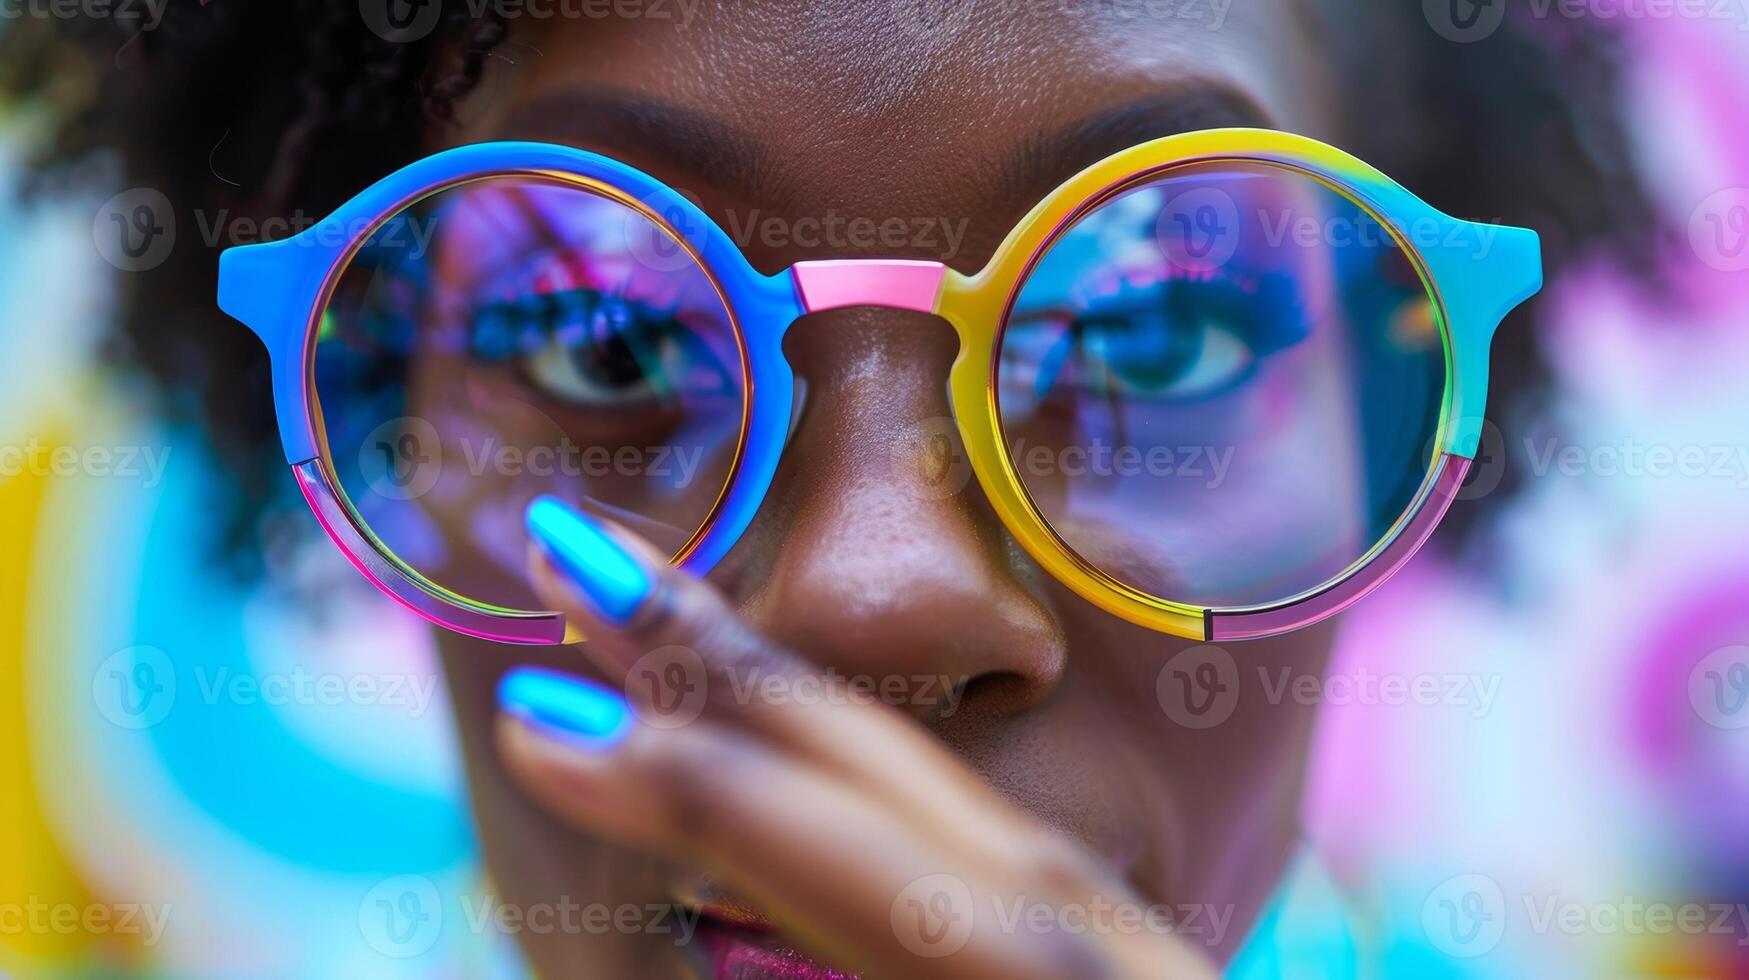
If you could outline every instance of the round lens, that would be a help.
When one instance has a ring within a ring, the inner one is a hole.
[[[1004,442],[1033,503],[1055,534],[1080,560],[1127,587],[1161,599],[1220,609],[1290,600],[1333,581],[1366,556],[1412,507],[1432,467],[1445,383],[1445,350],[1430,295],[1397,236],[1357,203],[1313,177],[1273,164],[1222,162],[1184,165],[1138,181],[1099,202],[1062,231],[1036,263],[1012,304],[998,347],[998,402]]]
[[[339,276],[318,326],[314,363],[318,426],[345,502],[380,548],[427,582],[470,601],[514,611],[541,608],[527,583],[524,510],[535,497],[551,493],[588,512],[624,523],[672,555],[682,553],[711,518],[738,459],[746,384],[738,332],[715,282],[667,228],[624,202],[558,178],[499,177],[463,183],[423,198],[375,229]]]

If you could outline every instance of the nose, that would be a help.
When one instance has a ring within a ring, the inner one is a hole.
[[[958,343],[946,322],[914,311],[843,309],[806,316],[791,329],[785,352],[806,387],[806,402],[773,488],[751,536],[763,542],[765,580],[744,604],[744,611],[770,634],[849,679],[867,678],[906,695],[893,699],[925,721],[942,713],[942,685],[952,685],[961,713],[970,707],[995,716],[1019,712],[1043,698],[1056,686],[1066,663],[1063,634],[1043,602],[1027,584],[1029,567],[1005,534],[973,481],[949,418],[945,380]]]

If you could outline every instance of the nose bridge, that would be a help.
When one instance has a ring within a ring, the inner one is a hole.
[[[867,306],[932,313],[938,312],[946,266],[942,262],[892,259],[847,259],[797,262],[790,270],[806,313],[846,307]]]

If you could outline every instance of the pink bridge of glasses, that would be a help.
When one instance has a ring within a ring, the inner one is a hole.
[[[799,262],[793,268],[793,276],[807,312],[855,306],[874,306],[923,312],[936,312],[946,267],[940,262],[876,259],[872,260],[828,260]]]

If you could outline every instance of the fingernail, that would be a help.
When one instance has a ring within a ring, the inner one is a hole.
[[[653,577],[644,565],[616,542],[592,519],[554,497],[544,496],[532,501],[526,513],[526,524],[531,536],[544,547],[551,558],[571,576],[599,615],[617,626],[626,623],[648,597],[653,589]]]
[[[502,710],[529,723],[556,731],[593,749],[604,750],[618,744],[630,730],[633,716],[624,697],[615,691],[587,680],[539,668],[519,667],[505,673],[498,687],[498,701]]]

